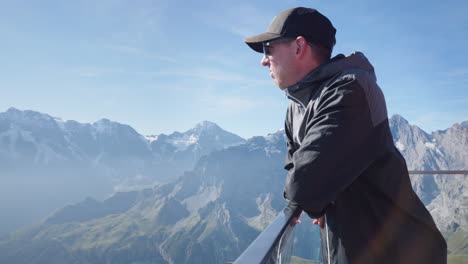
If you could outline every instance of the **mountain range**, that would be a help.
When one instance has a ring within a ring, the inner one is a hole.
[[[0,240],[0,263],[221,263],[234,260],[268,224],[285,204],[281,196],[286,172],[282,168],[285,155],[284,131],[245,140],[234,137],[208,149],[201,144],[197,147],[186,142],[194,142],[195,129],[202,127],[218,127],[212,123],[204,122],[189,132],[160,136],[139,137],[151,151],[161,154],[158,161],[164,159],[158,166],[170,164],[170,157],[178,157],[178,152],[200,150],[198,156],[187,160],[194,163],[193,168],[178,172],[180,177],[157,176],[168,181],[144,189],[121,191],[105,199],[87,198],[81,202],[65,206],[35,224],[4,236]],[[405,157],[410,170],[455,170],[468,168],[468,122],[454,125],[446,130],[427,133],[406,121],[403,117],[396,115],[389,119],[395,144]],[[468,254],[468,183],[466,175],[412,175],[413,187],[428,208],[447,239],[451,254]],[[305,234],[314,232],[310,224],[299,225],[297,251],[299,256],[312,259],[317,255],[318,241]],[[39,146],[55,146],[54,151],[60,148],[41,138],[40,129],[34,130],[35,125],[21,127],[18,131],[36,131],[30,133]],[[12,135],[11,126],[6,126],[0,113],[0,144],[7,142],[4,135]],[[138,156],[139,151],[123,152],[113,156],[110,150],[107,156],[126,158]],[[10,158],[9,151],[3,151],[0,157],[9,157],[11,164],[20,164],[21,154]],[[109,162],[109,157],[96,163],[111,169],[116,163]],[[95,124],[82,125],[102,133],[102,126]],[[44,159],[31,159],[27,162],[45,164]],[[131,142],[116,136],[113,142]],[[27,112],[11,109],[7,112]],[[121,132],[120,136],[135,135]],[[96,151],[87,157],[96,157]],[[23,137],[29,133],[18,132]],[[125,178],[118,178],[120,185]],[[214,141],[208,137],[206,143]],[[112,142],[107,146],[112,149]],[[62,122],[52,118],[57,123]]]
[[[140,189],[144,186],[152,186],[173,180],[187,170],[191,170],[200,157],[214,151],[245,143],[245,139],[224,130],[212,122],[204,121],[184,133],[176,132],[169,135],[164,134],[148,136],[144,136],[135,131],[132,127],[105,119],[100,120],[92,124],[73,121],[64,121],[46,114],[28,110],[23,111],[12,108],[0,114],[0,176],[3,182],[0,186],[0,206],[5,216],[0,219],[0,235],[35,221],[67,203],[76,203],[88,196],[102,200],[117,191]]]

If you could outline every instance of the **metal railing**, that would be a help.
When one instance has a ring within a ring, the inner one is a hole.
[[[272,264],[276,263],[281,264],[290,262],[288,258],[292,255],[288,254],[292,248],[292,242],[291,240],[293,232],[292,232],[296,224],[293,218],[299,218],[302,211],[300,208],[289,205],[281,211],[273,221],[242,254],[233,264]]]
[[[233,264],[290,264],[293,241],[293,232],[296,225],[295,218],[298,219],[302,212],[300,208],[289,205],[283,209],[273,221],[249,246],[236,260]],[[457,174],[466,175],[468,174],[468,170],[447,170],[445,171],[409,171],[409,174]],[[323,263],[320,261],[316,261],[312,263]]]
[[[448,170],[444,171],[409,171],[409,174],[459,174],[464,175],[468,174],[468,170],[457,170],[459,171],[453,170]]]

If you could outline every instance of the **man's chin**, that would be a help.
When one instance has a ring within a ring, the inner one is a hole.
[[[287,86],[280,84],[276,82],[275,83],[277,87],[278,87],[282,90],[286,89],[287,87]]]
[[[278,83],[276,79],[273,79],[274,82],[276,86],[282,90],[283,90],[287,87],[285,87],[279,83]]]

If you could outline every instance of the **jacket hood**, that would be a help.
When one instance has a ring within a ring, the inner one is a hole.
[[[365,71],[369,73],[369,77],[376,82],[376,78],[374,68],[362,52],[355,52],[347,56],[340,54],[334,57],[328,62],[319,66],[306,75],[303,79],[294,85],[285,89],[286,94],[291,100],[295,97],[299,98],[303,97],[303,94],[310,94],[314,90],[321,86],[327,80],[333,76],[345,74],[347,72],[359,70]],[[308,87],[307,91],[302,91],[304,87]]]

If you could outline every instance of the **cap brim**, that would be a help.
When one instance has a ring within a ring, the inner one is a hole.
[[[263,48],[262,43],[268,41],[281,37],[282,35],[274,33],[273,33],[266,32],[261,34],[257,35],[244,39],[244,42],[252,49],[257,52],[262,53],[263,53]]]

